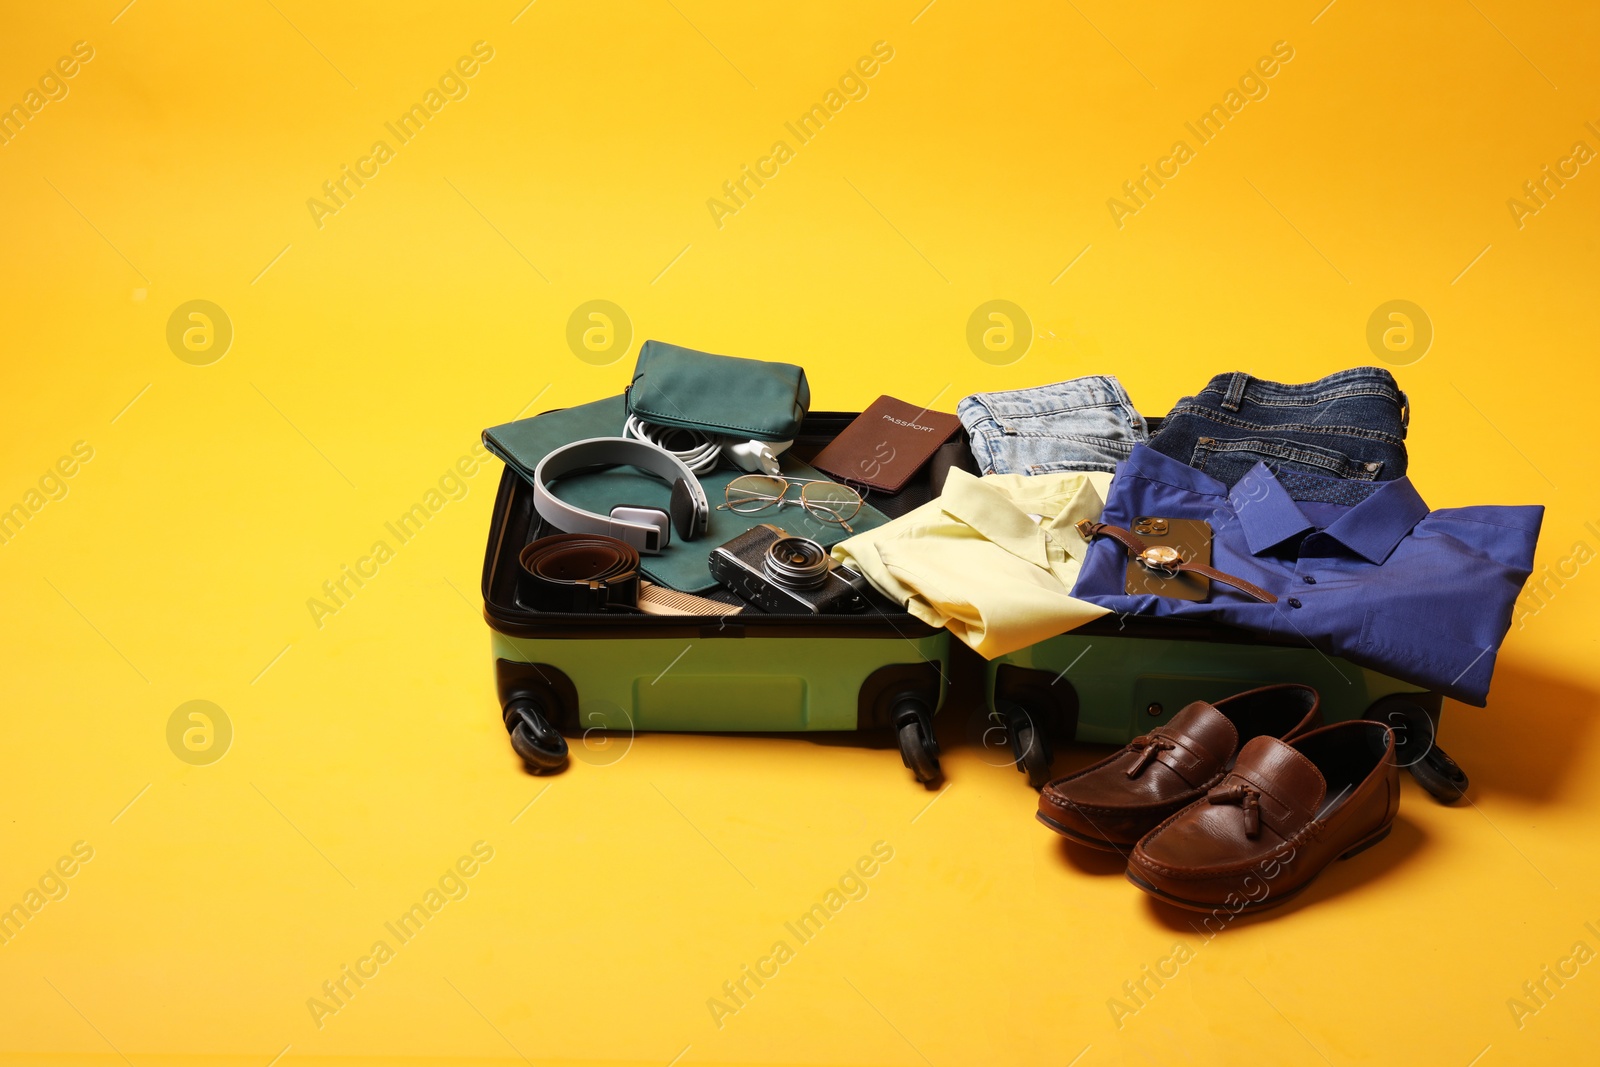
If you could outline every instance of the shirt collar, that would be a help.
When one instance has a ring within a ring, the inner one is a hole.
[[[1383,564],[1403,538],[1429,513],[1429,509],[1407,477],[1379,484],[1366,499],[1350,507],[1321,533],[1372,564]],[[1265,464],[1259,462],[1237,482],[1228,496],[1242,528],[1249,551],[1257,556],[1296,536],[1316,528]]]
[[[1398,545],[1429,512],[1429,508],[1406,476],[1379,485],[1366,500],[1348,510],[1325,529],[1324,533],[1371,563],[1383,564]]]
[[[1294,537],[1315,528],[1264,463],[1256,463],[1235,485],[1229,494],[1229,500],[1242,528],[1248,548],[1253,555],[1259,555]]]
[[[951,469],[939,500],[941,511],[976,530],[982,537],[1040,568],[1049,569],[1048,543],[1054,543],[1072,558],[1082,561],[1088,545],[1073,527],[1080,518],[1098,519],[1104,506],[1092,480],[1080,474],[998,475],[980,478],[958,468]],[[1042,516],[1036,524],[1033,514]]]

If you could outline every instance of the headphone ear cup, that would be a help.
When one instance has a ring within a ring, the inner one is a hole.
[[[700,512],[696,505],[695,496],[688,483],[682,479],[678,479],[673,482],[669,507],[673,525],[682,541],[693,541],[706,531],[708,517]]]
[[[654,506],[621,505],[611,508],[610,517],[623,521],[654,526],[659,532],[658,545],[663,548],[670,543],[670,536],[674,522],[667,511]]]

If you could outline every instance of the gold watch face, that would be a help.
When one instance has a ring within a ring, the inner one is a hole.
[[[1147,565],[1153,567],[1168,568],[1178,563],[1181,557],[1177,549],[1170,546],[1153,546],[1146,549],[1141,555],[1141,561]]]

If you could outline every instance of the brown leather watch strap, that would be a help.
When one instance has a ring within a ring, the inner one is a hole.
[[[1088,519],[1083,519],[1076,522],[1076,527],[1085,540],[1091,540],[1096,536],[1108,536],[1119,542],[1134,556],[1139,556],[1147,550],[1147,545],[1129,530]]]
[[[1234,587],[1256,599],[1269,604],[1277,603],[1278,597],[1243,578],[1228,574],[1207,565],[1187,562],[1181,562],[1176,565],[1176,569],[1202,575],[1211,579]]]
[[[1174,550],[1165,546],[1152,549],[1128,529],[1085,519],[1076,524],[1081,535],[1088,541],[1096,536],[1107,536],[1121,543],[1132,558],[1155,570],[1164,570],[1172,572],[1191,572],[1233,587],[1262,602],[1272,604],[1279,600],[1276,596],[1243,578],[1228,574],[1208,565],[1182,560]],[[1164,552],[1168,557],[1155,562],[1149,557],[1151,552]]]

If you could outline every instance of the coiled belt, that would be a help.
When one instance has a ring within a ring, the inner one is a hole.
[[[526,586],[533,607],[541,611],[586,613],[606,611],[636,611],[639,597],[639,553],[627,543],[609,536],[586,534],[559,534],[538,539],[525,546],[518,558],[529,579]]]

